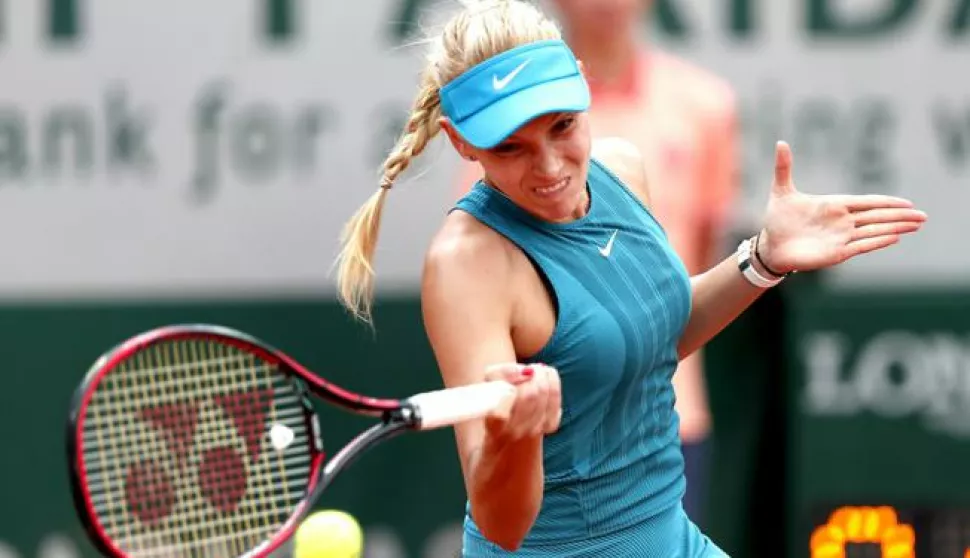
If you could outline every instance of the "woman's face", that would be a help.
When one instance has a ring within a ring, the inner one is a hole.
[[[486,150],[473,148],[446,121],[443,126],[459,153],[467,159],[478,161],[482,168],[487,182],[525,210],[541,219],[554,222],[570,221],[585,214],[588,204],[586,183],[591,144],[590,130],[586,113],[567,112],[550,114],[538,117],[521,127],[498,146]]]

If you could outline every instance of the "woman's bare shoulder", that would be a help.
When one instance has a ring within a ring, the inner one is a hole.
[[[469,292],[474,291],[486,291],[498,284],[506,284],[510,278],[514,254],[511,243],[498,233],[469,214],[457,209],[449,214],[432,240],[426,253],[423,274],[423,290],[445,288],[449,291]]]

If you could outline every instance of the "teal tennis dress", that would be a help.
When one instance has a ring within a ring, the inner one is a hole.
[[[676,346],[688,320],[691,307],[691,288],[687,271],[669,243],[662,228],[640,201],[604,165],[593,159],[588,172],[590,207],[585,217],[566,223],[549,223],[533,217],[496,190],[480,181],[455,206],[514,242],[533,262],[554,298],[558,318],[550,341],[528,361],[545,363],[558,369],[562,382],[563,414],[560,430],[544,439],[544,497],[538,518],[518,551],[511,554],[483,538],[466,506],[463,553],[468,558],[513,556],[566,558],[571,557],[703,558],[726,556],[688,519],[680,503],[686,489],[671,379],[678,362]]]

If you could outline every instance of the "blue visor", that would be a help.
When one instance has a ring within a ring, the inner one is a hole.
[[[578,112],[587,110],[590,105],[590,91],[572,52],[562,40],[545,40],[520,46],[483,61],[444,86],[440,92],[443,113],[470,144],[481,149],[488,149],[496,146],[523,125],[541,115],[558,112]]]

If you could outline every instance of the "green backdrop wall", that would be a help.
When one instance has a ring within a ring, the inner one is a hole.
[[[921,556],[947,558],[938,548],[969,547],[970,485],[963,474],[970,450],[970,292],[899,292],[834,295],[796,283],[765,296],[711,344],[706,353],[715,425],[712,458],[714,473],[704,530],[735,557],[808,557],[808,536],[839,505],[890,505],[898,507],[901,519],[916,524]],[[342,385],[378,395],[395,396],[438,387],[440,381],[422,328],[419,304],[412,297],[379,301],[376,333],[352,321],[331,300],[247,301],[212,303],[101,303],[8,305],[0,309],[0,353],[5,383],[0,392],[0,428],[4,444],[0,459],[0,558],[63,558],[92,555],[71,507],[65,464],[64,429],[68,400],[78,379],[102,350],[138,331],[173,322],[213,322],[241,329],[271,342]],[[463,488],[451,432],[439,431],[394,440],[369,454],[333,485],[321,506],[351,509],[392,557],[448,558],[464,510]],[[366,421],[322,408],[329,447],[342,446]],[[70,542],[58,546],[54,533]]]
[[[83,556],[96,556],[86,544],[70,503],[65,463],[64,430],[69,398],[76,383],[100,352],[138,331],[174,322],[210,322],[238,328],[273,343],[311,368],[350,388],[378,395],[394,396],[437,387],[440,381],[421,326],[418,304],[413,300],[384,300],[377,309],[377,333],[350,321],[338,306],[323,300],[297,300],[285,302],[230,302],[215,304],[101,304],[6,306],[0,312],[0,343],[5,381],[0,393],[0,425],[4,447],[0,461],[0,536],[8,554],[25,558],[52,558],[71,554],[57,554],[57,544],[48,544],[46,555],[38,547],[53,533],[65,534],[83,550]],[[335,483],[321,506],[351,509],[365,525],[400,539],[406,556],[437,555],[423,550],[438,531],[461,521],[464,503],[463,488],[451,432],[443,430],[397,439],[374,450]],[[326,443],[336,449],[356,433],[367,421],[321,408]]]
[[[970,457],[970,294],[962,290],[859,292],[837,295],[807,291],[792,299],[787,318],[786,353],[789,357],[788,434],[790,556],[807,556],[809,537],[814,527],[824,524],[830,512],[840,506],[892,506],[898,510],[900,521],[914,526],[917,538],[916,555],[921,558],[961,558],[970,546],[970,481],[966,473]]]

